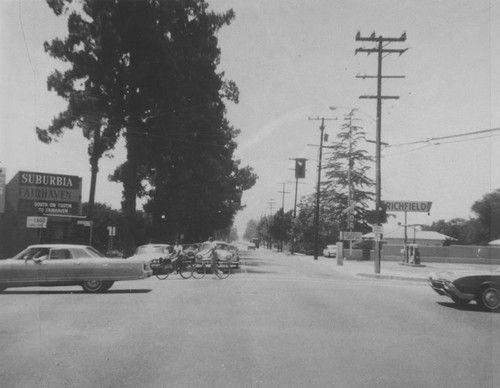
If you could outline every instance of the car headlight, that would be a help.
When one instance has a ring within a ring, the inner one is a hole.
[[[196,256],[196,258],[201,259],[202,257],[203,256],[199,253],[197,253]]]
[[[226,258],[226,260],[231,260],[232,256],[231,255],[227,255]]]

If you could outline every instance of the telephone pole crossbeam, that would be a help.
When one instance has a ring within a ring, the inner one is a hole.
[[[362,75],[356,75],[356,78],[360,78],[364,79],[369,78],[378,78],[378,76]],[[406,78],[405,76],[401,76],[396,75],[392,76],[382,76],[380,77],[384,79],[397,78]]]
[[[358,98],[363,99],[398,99],[401,97],[397,96],[377,96],[363,95]]]

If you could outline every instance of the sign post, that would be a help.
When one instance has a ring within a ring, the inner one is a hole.
[[[386,206],[386,211],[391,212],[405,212],[404,225],[404,244],[403,248],[404,250],[404,254],[403,263],[408,263],[407,237],[407,227],[409,226],[407,220],[407,212],[425,212],[429,214],[431,209],[432,203],[431,201],[403,201],[391,200],[389,201],[384,201]]]
[[[114,226],[109,226],[107,227],[108,233],[108,252],[111,252],[113,249],[113,240],[115,235],[116,237],[116,227]]]
[[[1,167],[0,168],[0,213],[4,213],[5,209],[6,189],[6,175],[5,168]]]

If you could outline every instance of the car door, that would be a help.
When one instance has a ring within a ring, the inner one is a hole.
[[[48,282],[55,282],[60,283],[65,282],[69,282],[78,280],[78,275],[79,269],[76,261],[72,255],[70,250],[66,248],[52,248],[50,252],[49,258],[41,263],[41,268],[43,272],[43,281]]]
[[[49,253],[49,248],[32,247],[34,248],[27,249],[24,254],[18,257],[14,260],[9,260],[10,264],[9,273],[9,282],[14,285],[16,284],[37,285],[43,278],[43,269],[41,264],[45,261]]]

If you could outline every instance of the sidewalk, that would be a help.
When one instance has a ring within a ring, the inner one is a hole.
[[[465,264],[443,263],[422,263],[421,266],[413,266],[403,265],[399,262],[393,261],[381,261],[379,274],[375,274],[375,264],[373,260],[343,260],[343,265],[338,265],[337,258],[326,258],[320,255],[317,261],[328,263],[332,270],[339,272],[351,274],[357,276],[384,279],[401,280],[418,281],[427,282],[430,274],[434,272],[445,271],[459,271],[474,270],[491,271],[498,267],[494,266],[482,264]],[[313,256],[303,256],[309,260],[313,260]]]

